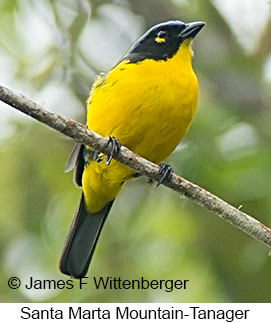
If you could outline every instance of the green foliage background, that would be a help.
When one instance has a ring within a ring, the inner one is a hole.
[[[168,160],[178,174],[209,190],[270,226],[271,194],[271,126],[271,90],[271,41],[270,2],[267,10],[260,7],[264,1],[259,1],[254,14],[261,13],[257,20],[243,7],[232,5],[232,20],[227,19],[220,1],[104,0],[46,0],[42,1],[0,0],[0,83],[22,93],[45,107],[85,123],[85,101],[96,74],[106,68],[112,67],[134,40],[150,26],[161,21],[176,19],[187,21],[201,20],[208,23],[194,42],[195,59],[193,63],[200,82],[200,98],[197,113],[190,130],[181,144]],[[146,179],[141,178],[127,184],[114,205],[99,242],[89,273],[89,284],[80,291],[77,282],[72,290],[28,290],[23,287],[17,290],[10,290],[7,285],[8,278],[16,276],[26,283],[31,275],[36,279],[69,279],[58,272],[58,262],[65,237],[80,196],[80,190],[74,187],[71,174],[64,174],[63,169],[74,143],[60,134],[0,103],[0,298],[2,302],[242,302],[271,302],[271,260],[266,247],[210,213],[162,186],[155,190],[146,184]],[[162,290],[96,290],[92,283],[92,276],[117,277],[124,279],[189,279],[188,289],[169,293]],[[240,28],[240,34],[234,28],[238,22],[248,28],[245,32]],[[241,12],[235,22],[236,12]]]

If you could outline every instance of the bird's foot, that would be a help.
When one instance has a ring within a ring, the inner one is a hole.
[[[158,186],[166,181],[169,181],[171,178],[173,174],[173,170],[171,166],[165,163],[161,163],[159,164],[160,168],[158,175],[159,177],[156,185],[155,186],[156,189]],[[155,180],[151,178],[148,178],[147,183],[148,184],[150,185],[154,183]]]
[[[119,153],[121,148],[121,145],[119,141],[115,138],[111,136],[109,136],[107,142],[104,147],[106,148],[107,147],[110,145],[111,145],[111,148],[109,153],[106,158],[105,162],[108,166],[109,165],[115,153]]]

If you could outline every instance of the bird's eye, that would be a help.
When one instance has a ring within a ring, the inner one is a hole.
[[[164,43],[166,42],[167,32],[163,30],[162,30],[158,32],[156,37],[155,40],[157,43]]]

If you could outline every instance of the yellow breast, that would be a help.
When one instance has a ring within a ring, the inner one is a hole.
[[[122,62],[108,74],[102,85],[94,87],[94,92],[90,95],[88,110],[88,128],[104,136],[110,135],[116,137],[121,143],[142,156],[155,162],[159,162],[164,159],[171,153],[187,131],[193,117],[196,107],[198,95],[198,86],[196,77],[191,66],[191,52],[189,44],[186,46],[182,46],[178,53],[172,58],[166,61],[145,60],[136,64],[130,64],[126,61]]]

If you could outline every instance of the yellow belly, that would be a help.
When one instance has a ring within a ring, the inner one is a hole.
[[[185,53],[179,53],[169,60],[163,61],[146,60],[136,64],[130,64],[124,61],[112,70],[103,81],[98,80],[94,86],[88,102],[88,116],[87,120],[89,128],[105,137],[110,135],[119,140],[121,144],[127,147],[136,153],[156,163],[160,162],[170,155],[187,131],[195,112],[198,94],[198,87],[197,80],[190,63],[191,58],[189,52]],[[113,160],[109,166],[102,162],[91,162],[84,171],[83,178],[83,189],[87,204],[92,212],[97,211],[118,194],[124,182],[131,177],[132,172],[125,166]],[[183,49],[188,51],[191,47]]]

